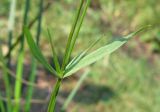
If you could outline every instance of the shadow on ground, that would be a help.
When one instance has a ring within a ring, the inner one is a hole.
[[[105,102],[109,101],[113,96],[114,98],[114,91],[109,87],[102,85],[86,84],[84,84],[79,90],[73,100],[73,101],[77,103],[90,104],[94,104],[100,101],[105,101]],[[63,90],[60,94],[64,97],[66,98],[69,94],[69,92],[64,91]]]

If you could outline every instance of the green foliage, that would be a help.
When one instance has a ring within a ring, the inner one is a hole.
[[[54,62],[56,66],[56,70],[53,69],[50,64],[48,64],[37,45],[35,43],[27,27],[24,28],[24,30],[27,40],[29,46],[32,53],[34,57],[53,73],[56,73],[58,80],[55,86],[55,88],[51,95],[49,104],[48,108],[48,112],[51,112],[55,110],[55,107],[56,99],[61,83],[63,78],[68,77],[78,70],[99,60],[107,55],[109,55],[120,47],[125,43],[132,37],[136,35],[136,34],[149,27],[151,26],[144,27],[128,35],[121,39],[117,40],[116,40],[105,46],[100,48],[85,56],[85,55],[89,49],[93,47],[97,42],[99,39],[94,43],[86,50],[81,54],[72,60],[68,67],[70,69],[67,69],[65,68],[72,51],[76,39],[82,23],[83,19],[80,20],[80,24],[78,27],[78,31],[76,32],[76,28],[76,24],[78,20],[81,8],[83,4],[83,0],[82,0],[79,7],[77,16],[76,17],[76,21],[72,28],[70,36],[69,36],[65,54],[61,70],[63,71],[64,68],[64,73],[62,74],[58,74],[57,70],[59,70],[59,66],[58,59],[56,55],[49,31],[48,32],[51,45],[52,49]],[[88,1],[84,10],[84,12],[81,17],[84,18],[84,16],[83,14],[86,14],[86,11],[89,4],[89,0]],[[76,33],[76,38],[72,38],[75,31]],[[69,71],[66,71],[67,70]]]
[[[20,30],[22,31],[22,35],[20,39],[20,48],[18,54],[17,64],[16,73],[16,77],[17,79],[21,79],[23,77],[24,67],[23,68],[24,60],[24,52],[25,54],[24,45],[24,35],[23,28]],[[16,80],[15,83],[15,88],[14,95],[15,101],[15,105],[13,109],[13,112],[16,112],[20,110],[20,103],[21,99],[20,101],[22,95],[21,94],[22,86],[22,82],[20,80]],[[30,0],[25,0],[24,14],[23,18],[23,22],[22,27],[25,25],[27,25],[28,21],[29,16],[28,18],[28,16],[30,7]]]
[[[0,48],[0,64],[3,66],[1,66],[3,74],[3,78],[6,92],[7,102],[8,100],[7,105],[7,112],[11,112],[12,110],[12,106],[11,99],[12,95],[11,90],[9,78],[8,76],[6,63],[4,58],[3,55],[1,45]],[[2,107],[2,102],[1,105]]]
[[[54,69],[47,61],[42,54],[40,49],[39,48],[35,43],[30,32],[27,27],[24,27],[24,32],[26,36],[28,44],[33,55],[38,61],[44,65],[44,67],[45,67],[52,73],[58,77],[60,77]]]
[[[68,71],[65,75],[65,77],[67,77],[71,75],[75,72],[82,68],[95,62],[101,59],[107,55],[109,55],[120,47],[128,41],[128,39],[129,39],[134,36],[141,31],[149,27],[144,27],[140,29],[135,32],[132,33],[127,36],[125,36],[125,37],[118,40],[116,40],[107,45],[96,50],[86,56],[80,60],[76,62],[76,63],[72,69]]]
[[[56,100],[58,94],[62,81],[62,79],[58,79],[54,88],[51,94],[49,103],[47,112],[55,112],[55,108]]]
[[[86,14],[87,9],[91,0],[87,0],[86,6],[85,7],[83,11],[82,10],[82,8],[84,4],[84,0],[81,0],[79,7],[78,11],[77,9],[77,15],[76,13],[75,19],[72,26],[71,31],[69,35],[69,36],[65,52],[65,54],[62,65],[62,71],[64,70],[66,65],[67,65],[72,52],[73,48],[75,44],[75,42],[77,38],[82,24],[84,17]],[[75,37],[74,35],[75,33]],[[81,14],[82,13],[82,16]]]
[[[109,43],[104,45],[107,41],[99,42],[101,38],[96,39],[98,34],[103,34],[104,32],[107,36],[105,37],[112,37],[123,34],[126,34],[136,27],[142,26],[149,23],[156,23],[159,19],[159,9],[158,0],[124,1],[107,1],[109,0],[92,1],[90,8],[88,18],[85,23],[84,19],[91,0],[81,0],[78,9],[74,18],[70,33],[69,34],[62,65],[58,60],[58,56],[55,51],[58,51],[58,53],[62,53],[64,51],[63,47],[66,42],[61,40],[66,39],[66,34],[68,33],[73,10],[75,8],[77,1],[71,0],[67,0],[61,1],[54,1],[53,7],[49,7],[52,9],[46,12],[46,17],[43,22],[43,27],[48,27],[48,23],[54,30],[54,35],[55,43],[52,42],[52,35],[48,29],[49,39],[52,51],[53,62],[55,66],[55,70],[43,55],[42,51],[38,45],[39,36],[41,31],[41,23],[38,19],[38,27],[37,34],[35,42],[28,28],[24,27],[24,31],[31,53],[33,54],[31,68],[31,73],[29,76],[29,81],[33,83],[35,81],[36,67],[37,65],[36,60],[37,60],[54,75],[55,75],[58,81],[54,87],[50,100],[48,108],[48,111],[51,112],[55,110],[56,98],[63,79],[69,77],[79,70],[91,64],[99,61],[106,56],[108,56],[128,41],[128,38],[135,36],[137,32],[132,33],[124,38],[120,38]],[[19,102],[22,95],[21,94],[22,81],[17,79],[21,79],[23,74],[24,55],[25,51],[24,49],[24,45],[23,30],[19,39],[21,43],[18,58],[17,69],[15,85],[15,100],[16,100],[13,111],[15,112],[19,111],[20,106]],[[22,0],[18,2],[18,9],[25,7],[25,12],[24,17],[20,17],[22,10],[17,10],[16,13],[17,18],[16,21],[15,29],[11,29],[16,32],[13,36],[17,36],[18,32],[19,21],[23,20],[22,26],[27,25],[30,29],[30,26],[27,21],[28,21],[28,16],[32,21],[32,17],[35,17],[35,13],[37,9],[35,6],[39,0],[37,0],[30,8],[27,2],[23,4]],[[8,112],[12,112],[12,107],[11,100],[12,96],[10,90],[10,84],[8,76],[8,72],[9,68],[6,67],[6,63],[1,63],[5,59],[2,55],[1,59],[0,66],[4,74],[3,79],[5,83],[6,95],[8,101],[6,108],[4,108],[3,102],[0,102],[0,107],[4,112],[4,109],[8,110]],[[138,68],[133,64],[133,67],[127,66],[131,63],[125,63],[126,71],[121,68],[116,74],[108,72],[109,78],[112,78],[107,82],[114,82],[111,86],[120,84],[113,80],[112,74],[117,75],[131,73],[129,77],[133,74],[137,74],[141,75]],[[155,31],[146,35],[151,41],[149,43],[153,49],[159,51],[160,48],[159,43],[159,31]],[[0,21],[0,26],[2,29],[0,33],[4,31],[3,28],[5,25],[5,18],[3,21],[3,17],[8,17],[7,8],[8,10],[9,2],[5,0],[0,5],[0,7],[2,14],[0,14],[0,20],[2,17],[2,21]],[[26,103],[24,111],[30,111],[30,103],[33,90],[33,86],[29,86],[28,91],[25,104]],[[83,50],[79,55],[70,60],[72,55],[73,57],[81,48],[85,48],[88,44],[90,40],[93,42],[88,48]],[[148,68],[144,68],[141,66],[147,66],[140,63],[141,70],[145,74],[151,73]],[[10,40],[8,48],[9,48],[9,56],[12,51],[17,51],[12,48],[12,39],[8,39]],[[87,53],[98,43],[99,48],[90,53]],[[116,109],[112,111],[118,111],[122,107],[123,111],[123,103],[120,108],[120,106],[111,105]],[[99,78],[96,73],[100,69],[104,69],[96,67],[98,68],[92,71],[96,74],[95,80]],[[136,102],[145,102],[145,100],[134,94],[139,100]],[[76,93],[70,93],[72,94],[67,102],[71,100]],[[44,10],[43,5],[41,5],[40,13]],[[78,48],[74,53],[73,50],[77,44]],[[81,31],[80,36],[84,37],[78,40],[78,36]],[[29,16],[28,15],[29,9],[32,9]],[[122,88],[126,88],[125,84],[122,84]],[[42,36],[47,36],[46,35],[42,31]],[[41,14],[37,17],[41,20]],[[34,26],[32,30],[34,34],[35,33]],[[135,85],[129,89],[131,90],[136,86]],[[74,6],[69,9],[69,5]],[[116,61],[115,65],[120,62]],[[42,41],[44,45],[46,41]],[[56,12],[53,15],[53,10]],[[83,21],[84,23],[83,28],[82,25]],[[130,10],[127,10],[129,6]],[[13,17],[11,21],[13,23]],[[121,64],[117,65],[121,67]],[[124,111],[128,111],[125,108]],[[120,75],[118,78],[121,79]],[[154,38],[152,41],[152,36]],[[19,41],[14,41],[18,43]],[[119,89],[121,86],[118,86]],[[129,78],[129,82],[131,81]],[[34,56],[36,59],[35,61]]]
[[[0,108],[1,112],[5,112],[5,107],[2,100],[1,99],[1,92],[0,94]]]
[[[55,64],[56,70],[58,73],[59,74],[61,74],[60,64],[59,64],[57,55],[56,54],[55,50],[53,45],[54,45],[51,38],[51,35],[48,29],[48,33],[50,45],[52,49],[52,53],[53,59]]]
[[[39,5],[38,20],[37,31],[36,40],[37,46],[39,43],[41,31],[42,18],[43,4],[44,1],[42,0],[39,1]],[[30,111],[31,107],[31,103],[29,102],[31,102],[34,88],[33,86],[28,86],[28,88],[26,96],[26,100],[24,112],[25,111],[27,112]],[[34,83],[36,78],[37,69],[37,65],[36,61],[34,57],[32,57],[31,70],[29,77],[29,81],[30,83]]]
[[[19,111],[20,107],[21,96],[22,82],[20,80],[16,80],[15,84],[15,88],[14,95],[15,101],[14,112],[15,112]],[[24,55],[24,51],[23,51],[19,53],[17,67],[16,73],[16,77],[17,79],[21,79],[23,75],[23,67]]]
[[[92,48],[103,38],[99,38],[85,50],[77,56],[70,61],[68,65],[67,65],[65,70],[65,74],[71,70],[72,70],[74,66],[78,63],[79,63],[80,60],[86,55],[87,55],[87,54],[91,48]]]

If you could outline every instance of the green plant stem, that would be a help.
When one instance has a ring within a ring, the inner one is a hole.
[[[42,19],[43,5],[43,0],[40,0],[39,9],[38,20],[37,33],[36,40],[38,46],[40,38],[41,30]]]
[[[5,109],[3,102],[1,99],[1,93],[0,96],[0,112],[6,112]]]
[[[22,82],[20,80],[16,80],[15,85],[15,90],[14,94],[15,102],[14,111],[12,112],[18,112],[20,107],[20,102],[21,92]],[[16,73],[16,77],[17,79],[21,79],[23,72],[23,64],[24,56],[24,52],[22,52],[24,51],[20,52],[18,57],[19,59],[18,60]]]
[[[7,71],[7,67],[5,66],[6,64],[5,60],[3,56],[1,46],[0,48],[0,62],[3,63],[2,69],[3,73],[3,78],[5,86],[7,99],[8,100],[7,107],[7,112],[11,112],[12,108],[11,99],[12,96],[11,91],[9,79]]]
[[[6,69],[7,68],[3,67],[3,77],[5,85],[6,92],[7,100],[8,100],[7,105],[7,112],[13,112],[11,111],[12,107],[11,98],[12,94],[11,96],[11,90],[9,81],[8,72],[7,74]]]
[[[5,67],[1,68],[4,70],[2,70],[3,72],[3,77],[5,85],[6,91],[7,101],[8,99],[7,106],[7,112],[13,112],[11,111],[12,107],[11,100],[11,94],[10,87],[9,83],[10,85],[8,75],[5,69]]]
[[[5,109],[2,98],[1,99],[2,95],[1,97],[1,91],[0,93],[0,111],[2,112],[6,112]]]
[[[21,43],[21,44],[18,57],[18,63],[17,67],[16,76],[17,79],[21,79],[23,75],[22,76],[23,72],[23,68],[24,56],[24,32],[23,34],[22,32]],[[15,88],[14,97],[16,102],[14,107],[13,112],[18,112],[20,108],[20,101],[19,103],[21,96],[21,92],[22,82],[20,80],[16,80],[15,84]],[[26,0],[25,3],[25,7],[23,21],[23,25],[22,27],[27,24],[28,20],[28,14],[30,6],[30,0]],[[23,30],[21,31],[23,32]]]
[[[15,16],[16,4],[16,0],[11,0],[10,7],[9,17],[8,24],[8,48],[10,49],[12,44],[13,34],[14,25],[15,21]],[[8,112],[11,112],[12,107],[11,104],[11,95],[10,91],[11,93],[10,89],[10,85],[9,87],[10,83],[9,80],[10,82],[10,77],[9,77],[7,72],[6,71],[4,67],[4,71],[6,76],[3,77],[5,77],[6,89],[7,95],[8,93],[7,97],[9,100],[9,102],[7,104],[7,108]],[[7,63],[6,63],[8,68],[10,68],[11,58],[11,51],[8,56],[8,58]],[[0,110],[3,111],[5,110]]]
[[[48,107],[48,111],[46,112],[55,112],[55,107],[57,95],[58,93],[63,79],[58,79],[53,90],[51,94],[49,103]]]
[[[39,9],[38,23],[37,30],[37,34],[36,38],[37,46],[39,43],[41,31],[41,27],[42,17],[43,4],[43,0],[40,0]],[[29,86],[28,89],[26,98],[25,111],[28,112],[30,111],[30,105],[31,107],[30,103],[31,104],[30,102],[32,98],[33,90],[33,86]],[[37,66],[36,61],[33,56],[32,58],[31,69],[31,73],[29,78],[29,82],[34,83],[36,76],[36,70]]]
[[[26,99],[25,110],[24,108],[25,112],[29,112],[30,110],[30,105],[31,107],[30,103],[31,104],[30,102],[32,98],[33,91],[33,87],[32,85],[28,86],[27,95],[26,94]],[[37,63],[36,65],[36,61],[33,57],[32,61],[31,68],[30,78],[29,76],[29,82],[32,83],[35,81],[36,73]]]

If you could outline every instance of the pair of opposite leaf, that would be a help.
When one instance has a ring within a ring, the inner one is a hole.
[[[24,27],[24,33],[26,37],[27,41],[28,44],[31,52],[36,59],[45,67],[52,73],[58,77],[59,78],[65,78],[70,76],[74,73],[82,68],[83,68],[101,59],[107,55],[109,55],[120,47],[127,42],[130,38],[134,36],[138,33],[147,28],[151,26],[145,26],[147,27],[143,27],[136,31],[122,38],[120,38],[116,40],[114,40],[108,44],[103,46],[96,50],[88,54],[87,54],[90,49],[96,45],[101,38],[99,38],[85,50],[77,56],[70,61],[66,66],[64,71],[60,71],[60,68],[57,67],[56,70],[50,65],[44,57],[41,51],[34,41],[32,36],[28,28],[26,27]],[[58,61],[59,60],[54,57],[53,56],[54,60],[54,64],[57,64]],[[53,45],[51,41],[51,36],[49,35],[50,40],[51,44],[51,47],[53,47]],[[52,48],[53,55],[55,55],[55,52]]]

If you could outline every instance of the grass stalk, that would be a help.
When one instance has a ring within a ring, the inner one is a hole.
[[[2,69],[3,73],[3,78],[5,86],[6,92],[6,96],[8,101],[7,106],[7,112],[11,112],[12,108],[11,99],[12,95],[11,92],[10,83],[7,71],[7,67],[5,66],[6,64],[5,60],[3,56],[1,46],[0,49],[0,62],[3,63]]]
[[[39,10],[38,14],[39,12],[38,20],[37,31],[36,42],[38,46],[40,38],[41,30],[41,26],[42,18],[43,4],[43,0],[40,0],[39,9]],[[28,112],[30,110],[31,104],[30,102],[32,98],[33,90],[33,86],[29,86],[28,89],[26,98],[25,111]],[[29,78],[29,82],[34,83],[36,76],[36,70],[37,66],[36,61],[34,57],[32,57],[31,70],[30,77]]]
[[[22,84],[21,80],[16,80],[15,85],[15,89],[14,94],[15,104],[13,112],[18,112],[20,107],[21,90]],[[17,66],[16,73],[16,77],[17,79],[21,79],[23,72],[23,65],[24,55],[24,51],[22,51],[19,53]]]
[[[2,112],[6,112],[5,109],[3,102],[1,99],[1,93],[0,95],[0,111]]]
[[[23,68],[24,56],[24,32],[21,38],[21,44],[18,57],[17,69],[16,74],[17,79],[21,79],[23,75],[22,76],[23,72]],[[13,112],[18,112],[20,108],[20,104],[21,92],[22,82],[20,80],[16,80],[15,84],[15,88],[14,97],[16,102],[14,107]],[[23,26],[27,24],[28,20],[28,14],[30,6],[30,0],[26,0],[25,3],[25,7],[23,21]],[[23,30],[22,31],[23,33]]]
[[[32,98],[33,90],[33,86],[32,85],[28,86],[28,88],[26,97],[25,110],[24,108],[25,112],[29,112],[31,107],[31,103],[30,102]],[[33,57],[32,59],[31,68],[30,78],[29,76],[29,82],[32,83],[35,81],[36,76],[36,72],[37,68],[36,70],[37,66],[36,61]]]
[[[73,41],[74,34],[75,32],[75,30],[77,35],[75,36],[78,36],[78,34],[80,30],[82,23],[84,19],[84,17],[86,13],[87,7],[89,6],[90,0],[87,0],[87,3],[84,9],[84,11],[82,11],[84,3],[85,3],[84,0],[81,0],[80,4],[75,17],[71,30],[70,34],[69,35],[67,43],[65,52],[62,65],[61,67],[61,71],[64,73],[61,75],[65,76],[64,75],[65,72],[64,72],[65,68],[69,61],[70,56],[72,51],[71,49],[73,45],[72,44],[76,43],[71,41]],[[56,98],[59,91],[59,89],[61,85],[62,79],[58,79],[58,81],[56,83],[54,90],[52,92],[50,99],[48,108],[48,112],[55,112],[55,110]],[[76,32],[76,29],[78,26],[78,30]],[[80,18],[80,23],[79,21]],[[82,12],[82,16],[81,14]]]
[[[60,87],[62,82],[62,79],[58,79],[53,90],[51,94],[49,103],[48,107],[48,111],[46,112],[55,112],[55,108],[56,100],[59,90]]]

